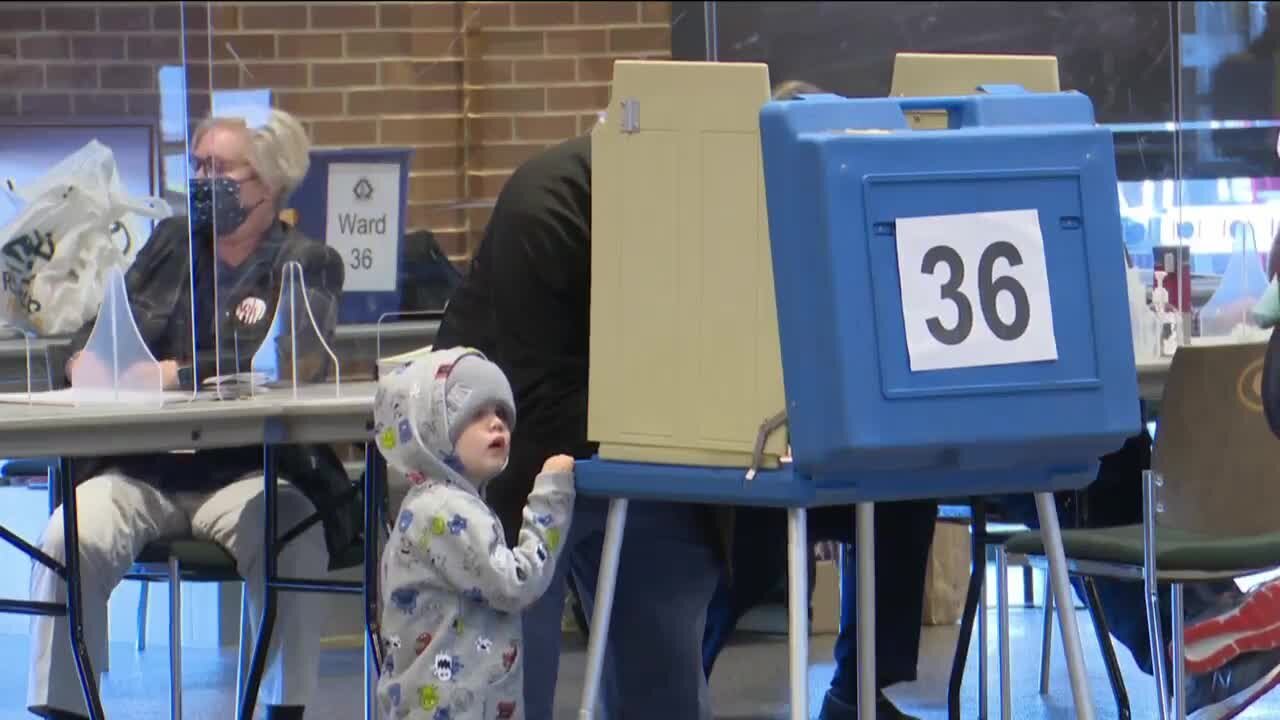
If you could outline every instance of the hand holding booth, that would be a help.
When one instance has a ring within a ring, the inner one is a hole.
[[[609,456],[609,445],[592,424],[604,458],[578,465],[579,491],[613,497],[593,626],[581,717],[591,717],[628,497],[788,507],[792,597],[805,597],[806,507],[858,503],[860,713],[869,718],[874,697],[872,501],[1033,491],[1049,539],[1052,575],[1059,608],[1072,606],[1051,491],[1084,487],[1093,479],[1098,457],[1122,445],[1139,427],[1137,385],[1127,305],[1112,134],[1094,123],[1091,101],[1079,93],[1026,94],[1020,88],[990,87],[985,94],[962,97],[851,99],[822,94],[766,104],[758,117],[768,209],[768,255],[763,276],[717,274],[715,259],[751,257],[766,233],[735,232],[736,245],[716,231],[684,238],[706,262],[697,272],[680,269],[662,290],[700,299],[693,316],[735,305],[771,280],[777,304],[753,313],[755,325],[737,326],[759,353],[717,354],[707,322],[673,326],[667,332],[691,357],[673,359],[667,373],[626,373],[633,397],[681,382],[688,366],[711,365],[750,394],[769,384],[766,342],[775,309],[792,460],[746,478],[744,456],[654,449]],[[671,110],[689,89],[639,82],[649,63],[617,63],[609,122],[597,128],[592,145],[624,148],[597,154],[593,192],[608,195],[610,178],[666,157],[703,156],[721,140],[712,133],[682,132]],[[791,602],[791,716],[807,717],[807,621],[803,601]],[[596,378],[617,372],[597,364],[623,361],[625,354],[596,355],[596,335],[628,331],[599,326],[599,266],[593,268],[592,413],[621,412],[611,392],[597,393]],[[1074,615],[1060,611],[1078,714],[1093,716]],[[636,251],[626,236],[602,234],[597,224],[593,251],[605,258]],[[949,130],[911,131],[907,112],[945,111]],[[739,181],[714,200],[749,208],[755,186]],[[748,64],[690,64],[695,73],[747,73]],[[704,177],[688,177],[688,184],[715,187],[717,165],[704,162]],[[712,211],[678,199],[670,216]],[[759,404],[750,428],[778,409]],[[755,434],[739,432],[737,448],[750,447]],[[595,221],[608,228],[613,220],[595,212]],[[672,192],[650,181],[649,194]],[[693,450],[717,449],[712,437]],[[640,281],[626,273],[615,286]],[[751,168],[733,166],[739,178]]]

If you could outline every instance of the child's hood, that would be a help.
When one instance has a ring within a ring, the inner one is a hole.
[[[476,391],[464,384],[448,382],[452,369],[463,359],[472,356],[481,363],[489,364],[481,353],[468,347],[433,352],[418,360],[394,371],[380,381],[375,400],[375,429],[377,445],[390,466],[405,474],[416,486],[428,477],[463,483],[463,487],[472,487],[456,454],[453,434],[467,418],[460,416],[459,409],[469,405]],[[499,393],[501,402],[510,403],[510,389],[503,377]]]

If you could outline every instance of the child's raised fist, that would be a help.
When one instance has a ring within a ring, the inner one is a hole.
[[[558,473],[573,472],[575,460],[570,456],[561,454],[553,456],[547,459],[543,467],[543,472],[548,473]]]

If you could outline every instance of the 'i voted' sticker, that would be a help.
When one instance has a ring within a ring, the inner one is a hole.
[[[266,312],[266,304],[262,299],[250,297],[242,301],[236,309],[236,317],[243,323],[247,325],[252,325],[257,323],[262,320]]]

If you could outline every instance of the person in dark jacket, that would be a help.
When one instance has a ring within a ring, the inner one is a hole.
[[[136,377],[157,373],[166,389],[190,387],[215,374],[246,371],[272,325],[286,263],[298,263],[305,281],[307,302],[319,333],[297,332],[299,375],[320,380],[330,368],[319,338],[332,338],[344,275],[342,259],[332,249],[305,237],[277,220],[285,200],[306,175],[310,146],[303,126],[286,113],[271,110],[259,125],[251,127],[242,119],[216,118],[205,121],[193,135],[190,233],[185,218],[161,221],[127,273],[126,284],[137,331],[159,364],[133,368]],[[107,651],[107,599],[145,544],[165,538],[190,537],[217,542],[231,554],[247,584],[255,623],[260,617],[263,596],[263,472],[260,446],[153,455],[99,458],[77,462],[80,549],[86,641],[94,668],[102,669]],[[317,597],[308,593],[281,593],[263,697],[269,720],[300,718],[318,683],[319,631]],[[87,715],[73,660],[64,616],[33,619],[28,704],[33,713],[48,718],[75,718]],[[330,504],[346,479],[335,454],[321,448],[285,448],[281,452],[278,524],[281,534]],[[278,556],[278,573],[285,577],[318,577],[327,570],[329,554],[354,540],[350,524],[327,520],[292,540]],[[65,583],[43,565],[32,564],[32,600],[65,603]],[[86,344],[91,326],[77,334],[67,370],[73,382],[105,364]],[[61,510],[54,513],[40,543],[42,550],[61,562],[65,556]],[[287,337],[274,337],[282,365],[295,344]]]

